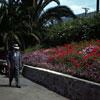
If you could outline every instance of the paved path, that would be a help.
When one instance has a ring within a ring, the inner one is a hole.
[[[51,91],[46,88],[43,88],[45,87],[39,85],[24,78],[20,78],[21,84],[21,88],[17,88],[14,86],[15,82],[15,80],[13,80],[13,84],[12,82],[13,87],[9,87],[8,82],[9,84],[8,78],[6,78],[6,77],[2,75],[2,77],[0,74],[0,100],[70,100],[66,98],[61,96],[62,95],[58,95],[58,94]]]

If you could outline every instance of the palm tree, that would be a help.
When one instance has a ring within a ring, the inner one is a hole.
[[[6,41],[4,42],[9,42],[11,38],[10,36],[14,37],[11,39],[18,41],[19,37],[19,32],[21,36],[22,35],[25,35],[23,34],[21,33],[26,33],[25,36],[26,38],[27,36],[26,40],[29,36],[35,37],[35,39],[39,42],[40,42],[41,36],[40,31],[45,27],[47,22],[54,19],[58,21],[62,21],[61,17],[69,17],[76,18],[76,17],[71,10],[71,9],[66,6],[60,6],[60,4],[59,0],[28,0],[22,0],[22,5],[20,1],[21,0],[8,0],[8,2],[5,1],[7,0],[0,0],[0,1],[2,4],[2,9],[3,7],[2,14],[0,16],[0,29],[3,29],[1,31]],[[55,2],[59,5],[58,6],[44,10],[47,5],[51,3],[51,2]],[[8,44],[10,43],[6,43],[4,44]],[[16,35],[16,39],[15,37]],[[4,34],[5,33],[7,34]]]
[[[29,1],[25,0],[21,0],[23,4],[25,7],[30,7],[38,5],[37,4],[41,5],[44,1],[46,5],[46,3],[48,3],[52,2],[53,1],[57,3],[59,5],[60,4],[59,0],[27,0]],[[47,4],[47,5],[48,5],[49,4]]]
[[[0,10],[0,37],[3,39],[0,41],[3,41],[3,43],[5,51],[7,51],[9,46],[12,44],[12,41],[19,43],[23,48],[24,50],[25,46],[25,42],[23,36],[24,36],[23,33],[29,33],[31,29],[30,28],[30,23],[27,22],[29,22],[26,15],[25,17],[23,13],[24,12],[22,7],[21,6],[21,2],[20,4],[19,0],[15,1],[16,0],[9,0],[8,2],[5,0],[0,0],[1,5]],[[34,34],[31,35],[36,38],[39,41],[38,37]],[[27,37],[26,35],[25,37]]]
[[[29,7],[33,5],[33,0],[22,0],[22,2],[25,7]]]
[[[13,5],[15,2],[15,4],[19,3],[20,0],[0,0],[1,5],[2,4],[6,5],[10,6],[8,5]]]
[[[43,29],[43,28],[46,24],[48,21],[53,20],[54,20],[54,19],[58,21],[62,21],[62,17],[69,17],[76,18],[76,17],[72,11],[71,10],[71,9],[66,6],[60,6],[60,4],[59,0],[32,0],[28,1],[26,0],[22,0],[22,3],[25,8],[26,6],[27,12],[27,14],[25,15],[29,16],[28,22],[29,21],[31,29],[32,29],[30,33],[34,33],[35,35],[39,37],[40,36],[42,35],[40,34],[39,34],[41,29]],[[58,6],[50,8],[46,10],[45,9],[47,5],[51,3],[51,2],[55,2],[59,5]]]
[[[27,2],[30,2],[26,0],[22,0],[23,4],[24,5],[29,8],[30,11],[30,14],[33,20],[34,24],[41,23],[41,20],[43,24],[42,25],[46,22],[52,18],[54,19],[58,19],[61,20],[61,17],[65,16],[66,17],[71,17],[75,18],[76,17],[71,10],[71,9],[66,6],[60,6],[60,4],[59,0],[30,0],[31,4],[30,6],[29,3]],[[59,5],[57,6],[56,7],[47,9],[47,11],[44,11],[45,7],[53,1],[55,2]],[[33,3],[33,7],[32,5]],[[32,7],[30,8],[28,7]]]
[[[4,44],[5,51],[6,49],[7,51],[10,44],[11,46],[11,41],[13,41],[18,42],[21,46],[21,41],[19,40],[22,40],[23,42],[23,40],[20,35],[21,35],[20,32],[20,28],[19,28],[21,20],[20,17],[20,6],[18,1],[20,0],[16,1],[12,0],[9,0],[7,3],[6,0],[2,0],[0,1],[2,4],[0,10],[0,31]]]

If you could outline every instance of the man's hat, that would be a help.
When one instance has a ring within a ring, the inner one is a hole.
[[[14,44],[13,47],[15,49],[19,49],[21,48],[17,45],[19,44]]]

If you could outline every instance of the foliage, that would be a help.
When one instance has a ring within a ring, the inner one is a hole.
[[[59,0],[32,0],[29,2],[33,2],[31,6],[26,5],[30,3],[24,3],[29,1],[22,0],[22,2],[19,0],[7,0],[9,1],[4,0],[0,0],[1,5],[0,8],[0,33],[3,35],[0,35],[0,37],[3,39],[0,41],[4,41],[3,45],[5,45],[5,47],[7,50],[12,41],[17,42],[21,45],[21,43],[24,44],[25,41],[25,46],[23,44],[23,49],[26,46],[27,47],[30,45],[28,44],[33,45],[37,43],[37,42],[39,43],[44,39],[41,34],[41,33],[46,25],[46,24],[52,20],[61,21],[61,17],[66,16],[64,17],[69,17],[76,18],[76,17],[72,11],[71,9],[66,6],[60,6],[60,4]],[[45,7],[53,1],[58,4],[58,6],[51,8],[47,8],[49,9],[45,10]],[[5,38],[5,40],[4,40],[3,38]]]
[[[26,5],[25,13],[25,17],[26,17],[29,19],[27,20],[29,24],[30,33],[28,34],[32,34],[34,33],[36,37],[37,35],[36,41],[37,39],[39,43],[43,41],[44,38],[42,34],[44,30],[44,27],[49,26],[51,23],[51,21],[56,20],[57,22],[61,22],[62,21],[61,17],[69,17],[76,18],[76,17],[71,10],[71,9],[66,6],[60,6],[60,4],[59,0],[35,0],[33,1],[33,5],[30,6],[29,3],[25,3],[28,1],[23,0],[23,4],[24,6]],[[46,9],[45,9],[47,5],[51,3],[52,1],[53,3],[53,1],[58,4],[58,6],[53,7]]]
[[[23,51],[23,54],[31,53],[33,51],[38,50],[42,48],[43,48],[43,46],[39,44],[34,45],[36,46],[30,47],[29,47]]]
[[[77,18],[79,19],[72,20],[65,22],[63,22],[60,24],[55,25],[49,28],[46,28],[46,32],[44,34],[45,39],[44,42],[47,43],[48,43],[49,40],[49,45],[54,46],[58,45],[62,45],[66,43],[70,43],[73,39],[73,41],[78,41],[76,42],[83,40],[87,40],[99,38],[100,40],[100,14],[94,14],[94,16],[82,18]],[[48,44],[47,45],[48,47]]]
[[[17,42],[21,45],[22,42],[24,47],[23,37],[22,39],[20,32],[21,34],[22,30],[21,31],[22,24],[22,20],[20,16],[21,16],[21,3],[20,5],[19,0],[16,1],[12,0],[8,1],[8,2],[4,0],[1,0],[6,2],[2,2],[2,4],[0,8],[0,31],[3,43],[3,46],[4,44],[6,50],[8,50],[8,47],[12,44],[12,40],[13,41]]]

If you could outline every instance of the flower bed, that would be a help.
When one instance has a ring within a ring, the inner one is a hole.
[[[82,41],[79,43],[72,42],[71,44],[66,44],[63,46],[58,46],[55,48],[45,49],[47,50],[42,49],[37,51],[30,52],[32,53],[22,55],[23,62],[26,64],[30,65],[37,66],[45,68],[52,70],[58,71],[64,73],[70,74],[74,76],[80,77],[86,79],[91,80],[96,82],[100,82],[100,64],[99,60],[100,56],[100,40],[96,39],[97,40],[86,41]]]

